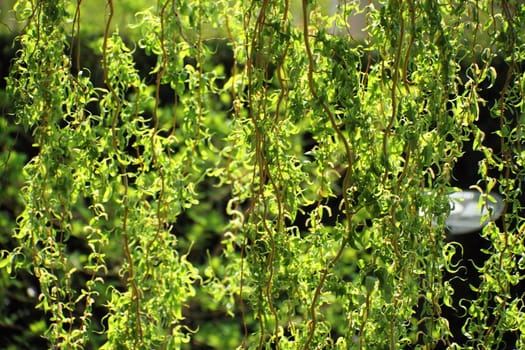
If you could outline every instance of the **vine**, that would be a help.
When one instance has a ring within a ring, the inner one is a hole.
[[[523,346],[523,194],[523,42],[525,7],[514,2],[476,0],[461,2],[423,0],[366,2],[338,1],[335,13],[328,14],[324,1],[221,0],[217,1],[161,0],[134,12],[133,22],[123,29],[117,26],[131,4],[107,0],[99,32],[88,26],[90,1],[18,0],[12,10],[24,25],[15,42],[19,47],[6,82],[14,120],[0,119],[31,138],[36,154],[25,163],[18,200],[23,203],[12,236],[14,248],[1,248],[0,265],[7,276],[28,273],[39,283],[35,304],[46,316],[40,328],[49,348],[154,349],[244,348],[251,349],[313,349],[503,348]],[[463,298],[456,286],[461,278],[465,248],[445,231],[451,209],[449,197],[460,186],[481,192],[479,207],[489,212],[499,193],[504,200],[503,216],[497,222],[486,214],[478,239],[488,243],[482,263],[475,265],[472,298]],[[465,184],[456,179],[465,151],[481,156],[474,182]],[[14,177],[9,166],[18,159],[13,141],[2,145],[1,172]],[[352,38],[359,15],[365,20],[362,39]],[[457,329],[449,323],[450,311],[464,321]]]

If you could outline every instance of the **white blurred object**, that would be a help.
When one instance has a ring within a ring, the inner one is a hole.
[[[341,35],[350,35],[353,40],[364,40],[368,34],[366,29],[368,25],[367,18],[370,8],[379,8],[382,6],[379,1],[363,0],[329,0],[328,6],[329,13],[331,16],[342,11],[348,5],[358,5],[358,10],[357,8],[346,18],[347,26],[337,26],[335,22],[332,27],[332,34]]]
[[[482,228],[490,221],[498,219],[502,214],[504,207],[503,199],[500,195],[493,193],[489,194],[487,199],[480,202],[481,193],[473,190],[466,190],[452,193],[448,195],[451,205],[451,210],[445,222],[448,233],[452,235],[457,235],[469,233],[476,231]],[[481,221],[484,217],[489,219]]]

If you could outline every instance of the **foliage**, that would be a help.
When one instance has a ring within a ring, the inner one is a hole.
[[[524,314],[519,289],[523,267],[521,183],[524,155],[521,148],[523,128],[522,36],[525,7],[514,2],[416,0],[371,2],[363,8],[351,1],[341,3],[330,18],[315,1],[223,0],[214,1],[164,0],[136,12],[126,38],[114,27],[115,3],[106,1],[103,33],[97,37],[85,21],[82,2],[19,0],[13,5],[17,20],[26,23],[15,42],[19,47],[6,82],[14,116],[1,118],[2,126],[2,187],[18,205],[16,223],[0,217],[16,242],[13,246],[2,236],[2,284],[18,276],[33,275],[38,281],[37,308],[46,314],[31,331],[42,332],[51,348],[152,349],[198,348],[365,349],[433,348],[439,346],[494,349],[512,338],[512,347],[523,347]],[[444,220],[450,208],[446,196],[453,191],[453,168],[468,141],[483,155],[475,188],[484,193],[484,206],[495,189],[505,197],[505,215],[500,226],[489,222],[481,235],[492,242],[486,263],[478,267],[482,282],[474,288],[477,296],[464,311],[470,316],[461,331],[469,338],[466,344],[456,343],[442,309],[453,306],[455,292],[445,275],[458,269],[453,260],[462,247],[445,239]],[[36,154],[27,159],[12,150],[15,124],[31,135]],[[490,143],[478,120],[484,102],[499,125],[496,147]],[[362,11],[366,16],[366,39],[352,39],[348,17]],[[79,39],[82,32],[100,59],[99,67],[87,65]],[[483,101],[482,90],[497,83],[501,88],[494,103]],[[138,69],[137,51],[143,51],[150,59],[147,73]],[[216,61],[218,49],[231,53],[229,66]],[[495,71],[501,57],[505,72]]]

